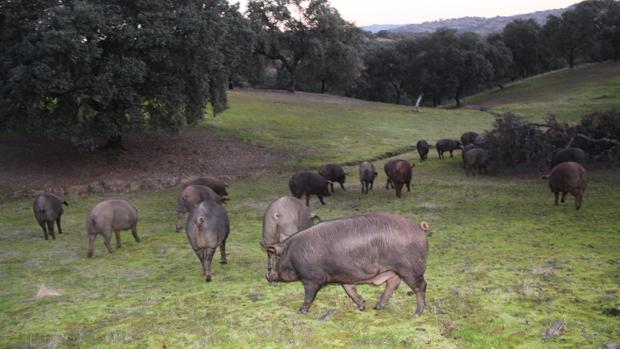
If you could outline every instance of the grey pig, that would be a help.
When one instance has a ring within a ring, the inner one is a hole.
[[[213,190],[207,186],[197,185],[189,185],[183,189],[181,193],[177,199],[177,203],[176,207],[177,215],[176,232],[180,232],[183,224],[183,214],[189,212],[203,201],[212,201],[218,203],[222,203],[224,200]]]
[[[48,232],[55,241],[54,222],[57,224],[59,234],[62,234],[61,221],[61,217],[63,213],[63,209],[62,205],[68,206],[68,203],[58,196],[51,194],[45,193],[36,197],[33,203],[33,210],[35,218],[42,229],[46,240],[48,240]]]
[[[94,242],[98,233],[104,236],[104,244],[110,254],[113,252],[110,244],[113,230],[115,233],[117,244],[117,248],[121,247],[120,231],[131,229],[134,238],[137,243],[141,241],[137,233],[138,214],[137,209],[128,202],[124,200],[106,200],[97,204],[91,211],[87,218],[86,225],[88,240],[88,257],[92,257],[94,248]]]

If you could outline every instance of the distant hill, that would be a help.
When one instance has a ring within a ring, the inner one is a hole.
[[[397,33],[412,34],[416,34],[428,32],[433,32],[440,28],[448,28],[455,29],[460,32],[470,31],[475,32],[483,36],[496,32],[502,31],[505,26],[510,22],[516,19],[527,19],[531,18],[543,25],[546,21],[547,16],[552,15],[559,15],[564,12],[567,8],[563,9],[554,9],[510,16],[497,16],[492,18],[476,17],[465,17],[454,19],[445,19],[418,24],[396,25],[372,25],[361,28],[371,32],[377,32],[381,30],[386,30]]]

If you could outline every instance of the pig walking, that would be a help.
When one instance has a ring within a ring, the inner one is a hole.
[[[432,229],[425,221],[421,225],[397,215],[374,213],[325,221],[293,235],[281,243],[269,247],[270,251],[276,255],[276,266],[266,275],[269,282],[278,282],[302,280],[305,292],[304,305],[298,310],[304,314],[308,311],[318,291],[326,284],[341,284],[346,292],[360,310],[365,308],[364,300],[356,292],[355,285],[365,283],[379,285],[386,282],[386,287],[375,309],[382,309],[399,285],[401,278],[416,294],[416,315],[420,315],[424,312],[426,284],[424,277],[428,252],[427,233]]]
[[[177,214],[176,233],[180,232],[183,224],[183,215],[191,210],[202,202],[205,201],[212,201],[218,203],[222,203],[224,200],[213,190],[209,187],[201,185],[189,185],[183,189],[177,200],[176,208]]]
[[[61,221],[61,217],[63,213],[63,209],[62,205],[68,206],[67,202],[61,198],[52,194],[45,193],[38,196],[35,199],[33,203],[33,210],[35,218],[42,229],[44,234],[44,238],[48,241],[48,232],[55,241],[54,223],[57,224],[59,234],[62,234]]]
[[[189,243],[199,259],[201,263],[206,281],[210,282],[212,278],[211,264],[216,248],[220,246],[221,264],[227,264],[225,248],[227,238],[230,230],[228,217],[226,212],[220,204],[210,201],[205,201],[191,210],[187,223],[186,232]]]
[[[110,242],[111,242],[112,232],[115,232],[117,244],[117,248],[121,248],[121,242],[120,231],[131,229],[134,238],[136,242],[141,242],[137,232],[137,226],[138,216],[137,209],[128,202],[124,200],[106,200],[97,204],[91,211],[87,218],[86,226],[89,243],[88,244],[88,257],[92,257],[94,248],[94,242],[97,235],[100,234],[104,236],[104,245],[111,254],[113,251]]]
[[[378,174],[375,169],[373,163],[369,161],[362,161],[359,166],[359,177],[362,189],[361,190],[362,193],[367,194],[373,187],[374,181]]]

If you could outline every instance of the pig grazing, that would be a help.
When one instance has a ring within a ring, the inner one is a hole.
[[[417,151],[420,157],[421,161],[423,161],[427,159],[430,147],[426,140],[419,140],[416,145]]]
[[[332,194],[334,191],[333,181],[339,183],[342,189],[342,190],[346,191],[344,185],[346,178],[345,172],[342,167],[336,164],[322,164],[319,170],[319,174],[329,181],[331,189]]]
[[[137,209],[128,202],[124,200],[106,200],[97,204],[91,211],[87,218],[86,226],[89,243],[88,244],[88,257],[92,257],[93,253],[95,239],[98,233],[104,236],[104,246],[108,249],[109,253],[113,253],[110,243],[113,230],[115,233],[117,244],[117,248],[121,247],[120,231],[130,229],[136,242],[140,242],[137,232],[137,228],[138,214]]]
[[[328,185],[328,181],[323,177],[317,173],[308,171],[300,171],[291,177],[289,184],[290,192],[297,198],[301,198],[304,194],[306,198],[306,206],[309,206],[309,199],[310,195],[317,195],[321,204],[325,204],[322,196],[330,196]]]
[[[318,218],[318,216],[312,214],[310,210],[303,202],[296,198],[288,196],[284,196],[274,201],[270,204],[265,212],[263,219],[263,238],[260,245],[265,249],[269,246],[274,245],[283,241],[292,235],[311,226],[314,218]],[[268,269],[271,270],[274,256],[268,251]]]
[[[62,205],[68,206],[68,203],[61,198],[52,194],[45,193],[36,197],[33,203],[33,210],[35,218],[42,229],[44,234],[44,238],[48,241],[48,232],[55,241],[54,223],[57,224],[59,234],[62,234],[61,221],[61,217],[63,213],[63,209]]]
[[[177,212],[177,217],[176,232],[180,232],[183,222],[182,223],[183,214],[188,212],[204,201],[212,201],[218,203],[222,203],[223,199],[210,188],[206,186],[198,185],[189,185],[183,189],[177,200],[176,210]]]
[[[470,173],[475,177],[475,170],[478,169],[479,173],[482,174],[483,169],[485,173],[488,173],[487,169],[488,155],[488,151],[480,148],[473,148],[463,154],[464,160],[465,170],[468,177]]]
[[[377,285],[386,282],[386,287],[375,309],[382,309],[399,285],[401,278],[416,294],[416,315],[420,315],[424,312],[426,284],[424,277],[428,252],[427,234],[430,230],[430,226],[424,222],[420,225],[401,216],[381,213],[374,213],[342,218],[323,222],[297,233],[281,243],[268,247],[276,256],[276,266],[266,275],[269,282],[283,282],[301,280],[304,286],[305,294],[304,305],[298,310],[304,314],[308,311],[318,291],[326,284],[341,284],[346,292],[360,310],[365,308],[364,300],[357,294],[355,285],[366,283]]]
[[[191,180],[182,187],[185,188],[191,185],[196,185],[205,186],[210,188],[217,194],[221,197],[227,196],[228,194],[227,192],[228,184],[217,179],[206,177],[199,177]]]
[[[444,158],[443,153],[446,152],[446,151],[450,153],[450,157],[453,157],[453,151],[457,149],[462,149],[461,144],[459,141],[450,139],[440,139],[436,144],[437,151],[438,153],[439,159],[443,159]]]
[[[201,263],[206,281],[210,282],[212,278],[211,264],[216,248],[220,246],[221,264],[227,264],[225,248],[226,240],[230,232],[229,221],[227,214],[223,207],[218,203],[211,201],[205,201],[200,204],[191,210],[187,223],[186,230],[187,237],[189,242]]]
[[[396,160],[386,168],[386,172],[388,177],[388,182],[392,184],[396,190],[396,196],[400,198],[402,190],[403,185],[407,185],[407,191],[410,192],[410,188],[412,176],[412,164],[405,160]],[[386,186],[387,189],[387,183]]]
[[[553,152],[550,156],[549,164],[551,169],[552,169],[562,162],[567,162],[572,161],[580,164],[580,165],[585,167],[587,159],[587,155],[582,149],[578,148],[566,148]]]
[[[362,193],[368,194],[369,189],[373,188],[374,181],[377,175],[378,175],[372,162],[368,161],[362,161],[359,166],[359,176],[362,189],[361,190]]]
[[[461,139],[461,143],[464,147],[465,146],[469,144],[474,144],[476,137],[480,136],[479,135],[478,133],[471,131],[470,131],[463,133],[463,134],[460,139]]]
[[[474,144],[469,144],[465,146],[464,145],[462,152],[463,169],[464,167],[465,169],[465,156],[466,152],[467,152],[472,149],[477,148],[479,148]]]
[[[563,162],[553,168],[549,176],[549,186],[555,197],[555,205],[558,205],[558,200],[561,192],[561,201],[563,204],[566,194],[570,192],[575,198],[575,209],[580,209],[587,183],[587,177],[585,168],[580,164],[576,162]]]

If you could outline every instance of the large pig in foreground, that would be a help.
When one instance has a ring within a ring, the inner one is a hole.
[[[570,192],[575,198],[575,208],[580,209],[587,183],[587,177],[585,168],[577,162],[563,162],[553,168],[549,176],[549,186],[555,197],[555,205],[558,205],[559,196],[561,192],[561,201],[563,204],[566,194]]]
[[[430,226],[424,222],[420,225],[401,216],[381,213],[373,213],[325,221],[295,234],[281,243],[269,247],[270,251],[276,255],[276,265],[266,276],[270,282],[294,281],[302,280],[305,292],[304,302],[299,311],[304,313],[308,311],[318,291],[326,284],[341,284],[346,292],[360,310],[365,308],[364,300],[357,294],[355,285],[366,283],[377,285],[386,282],[386,287],[375,309],[382,309],[399,285],[401,278],[416,294],[416,315],[420,315],[424,312],[426,284],[424,277],[428,252],[427,234],[430,230]]]
[[[312,214],[311,210],[300,200],[296,198],[288,196],[284,196],[274,201],[270,204],[265,212],[263,219],[263,238],[261,242],[261,246],[266,249],[268,247],[280,243],[292,235],[313,225],[313,219],[318,218],[318,216]],[[273,255],[268,251],[268,269],[271,270],[273,263]]]
[[[206,281],[210,282],[212,278],[211,263],[216,249],[219,245],[221,257],[220,264],[227,264],[226,252],[225,251],[226,240],[230,232],[229,221],[227,214],[223,207],[218,203],[210,201],[205,201],[191,210],[187,223],[186,232],[189,243],[199,259],[201,263]]]
[[[321,203],[321,204],[325,205],[323,198],[323,196],[330,196],[328,181],[323,177],[317,173],[308,171],[300,171],[291,177],[289,184],[289,188],[293,196],[300,199],[305,194],[306,202],[306,206],[309,206],[309,201],[310,195],[316,195]]]
[[[54,223],[57,224],[59,234],[62,234],[61,221],[61,217],[63,213],[63,209],[62,205],[68,206],[67,202],[63,199],[52,194],[45,193],[36,197],[33,203],[33,210],[35,218],[42,229],[44,234],[44,238],[48,241],[48,232],[55,241]]]
[[[378,173],[376,171],[374,166],[372,162],[368,161],[362,161],[359,166],[359,177],[362,189],[361,190],[362,193],[368,194],[369,189],[373,188],[374,181]]]
[[[88,244],[88,257],[92,257],[93,253],[95,237],[99,234],[103,235],[104,240],[104,244],[110,254],[113,252],[110,244],[113,230],[115,233],[117,244],[117,248],[121,247],[120,231],[131,229],[134,238],[136,242],[141,242],[137,232],[137,226],[138,216],[137,209],[128,202],[124,200],[106,200],[97,204],[91,211],[87,218],[86,226],[89,243]]]
[[[343,191],[346,191],[344,184],[346,180],[346,176],[344,171],[342,167],[336,164],[322,164],[319,170],[319,174],[329,181],[329,184],[331,188],[331,191],[333,194],[334,190],[333,182],[338,182]]]
[[[223,199],[210,188],[206,186],[198,185],[190,185],[185,187],[177,199],[177,203],[176,207],[177,215],[176,232],[180,232],[183,224],[183,214],[189,212],[203,201],[212,201],[218,203],[222,203]]]
[[[226,183],[217,179],[206,177],[197,177],[187,182],[182,188],[185,188],[191,185],[196,185],[205,186],[210,188],[217,194],[221,197],[227,196],[228,194],[227,190],[228,186]]]

